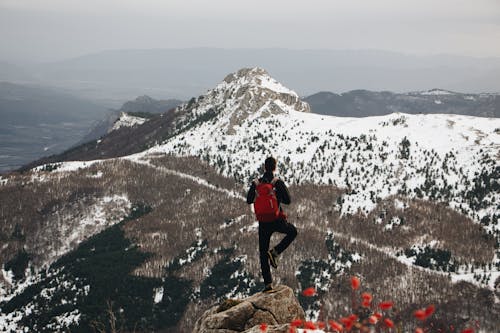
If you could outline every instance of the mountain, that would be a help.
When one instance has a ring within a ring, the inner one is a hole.
[[[412,114],[455,114],[485,117],[500,117],[500,94],[467,94],[438,89],[433,89],[426,91],[399,94],[388,92],[374,92],[363,90],[356,90],[341,94],[337,94],[329,92],[322,92],[309,96],[303,99],[311,106],[312,112],[320,114],[347,117],[361,117],[387,115],[396,112]]]
[[[25,330],[38,332],[111,330],[121,326],[123,331],[192,332],[195,321],[215,302],[251,295],[262,287],[258,257],[257,223],[244,199],[249,181],[258,175],[264,158],[272,154],[278,158],[278,173],[290,187],[292,204],[284,208],[300,234],[280,259],[280,267],[272,272],[276,283],[288,285],[296,294],[313,285],[317,289],[314,298],[298,297],[309,320],[339,319],[355,312],[362,320],[384,300],[392,300],[396,306],[387,313],[404,332],[415,330],[414,311],[435,304],[435,314],[423,324],[428,332],[466,329],[471,326],[494,333],[499,325],[499,227],[498,218],[500,119],[457,115],[395,114],[360,119],[312,114],[308,104],[260,68],[245,68],[229,75],[214,88],[175,109],[131,127],[121,127],[84,148],[55,157],[53,162],[0,178],[0,237],[3,245],[0,249],[0,327],[6,331]],[[366,309],[357,303],[348,282],[353,274],[361,280],[362,288],[373,295],[373,305]],[[126,144],[136,145],[129,152]]]
[[[0,115],[2,119],[0,126],[0,173],[17,168],[26,163],[45,155],[62,152],[80,141],[96,121],[101,119],[107,112],[104,106],[50,88],[38,86],[13,84],[8,82],[0,82]]]
[[[400,92],[425,90],[432,86],[449,90],[478,93],[485,92],[500,92],[500,58],[477,58],[446,55],[426,56],[415,56],[378,50],[322,50],[194,48],[190,49],[140,49],[110,50],[55,62],[38,64],[25,68],[28,72],[41,81],[76,92],[81,95],[117,106],[139,92],[152,96],[170,96],[186,100],[214,86],[220,79],[221,73],[229,73],[248,66],[262,66],[288,86],[294,87],[302,97],[321,91],[342,92],[357,89]]]
[[[146,95],[137,97],[134,101],[128,101],[122,105],[119,111],[131,114],[136,113],[163,113],[180,105],[182,101],[174,99],[160,100],[156,100]]]
[[[135,100],[125,102],[120,109],[111,111],[108,116],[97,123],[92,129],[80,142],[85,143],[98,139],[102,136],[110,132],[112,128],[121,127],[119,123],[124,123],[128,120],[123,120],[120,122],[120,118],[127,117],[134,117],[142,119],[146,119],[154,117],[154,114],[164,113],[176,107],[182,103],[182,101],[174,99],[161,100],[157,100],[145,95],[137,97]],[[118,126],[115,124],[119,122]]]

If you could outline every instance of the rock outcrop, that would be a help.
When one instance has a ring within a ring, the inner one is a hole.
[[[304,312],[294,294],[292,289],[286,286],[281,285],[276,287],[276,292],[272,293],[258,293],[242,300],[226,300],[222,304],[216,305],[206,311],[197,321],[194,328],[193,333],[232,333],[239,332],[256,333],[260,332],[260,324],[264,323],[268,324],[267,333],[286,333],[288,330],[288,324],[295,319],[304,319]]]
[[[181,115],[178,121],[178,128],[183,128],[186,124],[216,118],[218,122],[214,122],[217,128],[210,126],[209,133],[219,132],[219,130],[230,135],[236,135],[238,127],[257,118],[267,118],[279,114],[288,114],[294,111],[310,113],[310,106],[301,100],[297,93],[287,88],[270,76],[263,68],[243,68],[236,72],[228,75],[224,80],[213,89],[209,90],[205,95],[194,98],[189,102],[177,108],[177,113]]]

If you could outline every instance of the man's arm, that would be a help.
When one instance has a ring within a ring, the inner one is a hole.
[[[282,180],[278,180],[275,184],[276,192],[277,197],[279,202],[287,205],[291,203],[291,200],[289,192],[286,186]]]
[[[254,202],[255,198],[255,192],[256,186],[254,182],[253,181],[248,191],[247,196],[247,204],[252,204]]]

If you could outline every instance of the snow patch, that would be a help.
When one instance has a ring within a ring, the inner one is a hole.
[[[165,288],[162,287],[154,289],[154,297],[153,299],[155,304],[157,304],[161,302],[163,298],[164,290],[164,289]]]
[[[125,195],[114,194],[100,198],[94,204],[89,207],[87,215],[81,218],[78,223],[64,223],[60,229],[61,234],[65,235],[63,244],[58,248],[52,249],[50,257],[52,261],[71,250],[83,240],[122,220],[127,214],[131,207],[131,203]]]
[[[51,168],[50,172],[73,172],[81,169],[85,169],[103,160],[92,160],[90,161],[71,161],[65,162],[51,163],[39,166],[32,169],[35,172],[41,172],[47,170],[47,168]]]
[[[87,176],[90,178],[102,178],[103,174],[103,172],[101,171],[97,171],[96,173],[90,174]]]
[[[130,115],[124,112],[122,112],[119,118],[114,124],[112,128],[110,129],[108,133],[116,130],[123,127],[133,127],[138,125],[142,125],[143,123],[147,121],[147,119],[135,116]]]
[[[440,89],[431,89],[433,90],[426,91],[419,93],[422,95],[454,95],[454,93],[452,92]]]

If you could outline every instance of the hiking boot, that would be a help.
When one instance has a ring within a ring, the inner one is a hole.
[[[278,256],[279,256],[276,250],[274,248],[267,252],[267,253],[270,265],[274,268],[276,269],[278,265]]]
[[[261,291],[264,293],[268,293],[273,291],[272,284],[270,283],[271,284],[266,284],[264,289]]]

